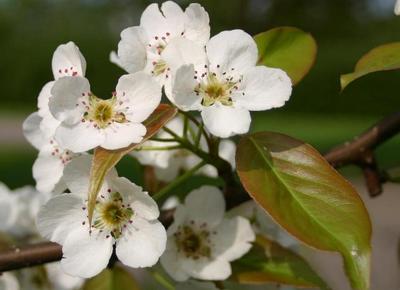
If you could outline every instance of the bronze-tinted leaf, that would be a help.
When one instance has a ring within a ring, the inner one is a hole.
[[[371,224],[368,213],[360,197],[351,184],[347,181],[310,145],[282,134],[269,132],[262,132],[243,137],[238,146],[236,158],[239,177],[247,192],[282,226],[290,233],[310,246],[324,250],[340,252],[344,258],[345,268],[354,289],[362,290],[369,289]]]
[[[244,284],[256,284],[275,283],[289,285],[299,287],[329,289],[327,285],[302,257],[294,252],[263,236],[257,236],[256,244],[250,252],[233,264],[234,276],[237,281]]]
[[[354,72],[348,74],[344,74],[340,76],[341,86],[342,90],[346,88],[350,83],[359,78],[368,74],[375,72],[393,70],[400,69],[400,42],[396,42],[394,43],[384,44],[373,49],[361,57],[361,58],[357,63],[355,67]]]

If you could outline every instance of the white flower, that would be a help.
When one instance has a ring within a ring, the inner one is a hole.
[[[198,46],[193,42],[182,45],[178,43],[170,44],[176,46],[175,50],[184,50],[188,53],[195,52],[193,56],[195,60],[191,61],[181,57],[182,53],[171,55],[177,63],[183,64],[177,71],[173,80],[172,93],[167,95],[173,103],[181,109],[186,111],[195,110],[201,111],[201,115],[207,129],[216,136],[225,138],[237,134],[242,134],[248,132],[251,122],[250,111],[260,111],[283,106],[291,94],[291,81],[285,72],[279,69],[256,65],[258,54],[256,43],[250,35],[241,30],[223,31],[211,38],[206,45],[206,49],[202,50],[203,56],[198,55]],[[206,60],[200,65],[196,65],[202,57]]]
[[[58,290],[67,290],[80,289],[84,281],[84,279],[77,277],[71,276],[65,273],[62,270],[60,262],[57,262],[53,263],[49,263],[45,265],[47,273],[47,277],[48,277],[53,287],[53,289]]]
[[[36,191],[32,186],[26,186],[12,190],[2,183],[0,183],[0,218],[2,222],[0,224],[0,230],[19,238],[28,238],[36,235],[36,229],[34,221],[41,205],[45,203],[49,196]]]
[[[395,4],[394,11],[394,12],[396,15],[400,15],[400,0],[397,0]]]
[[[191,40],[203,47],[209,39],[210,33],[209,18],[208,14],[201,5],[193,3],[186,8],[185,12],[175,3],[171,1],[166,1],[161,6],[161,10],[155,3],[148,6],[143,13],[141,17],[139,26],[129,27],[122,31],[121,36],[121,40],[118,45],[118,56],[114,51],[111,55],[111,61],[124,68],[127,72],[132,73],[143,70],[147,73],[152,75],[163,85],[170,82],[172,71],[177,68],[174,62],[168,62],[169,54],[178,53],[168,49],[169,43],[182,40]]]
[[[54,79],[56,80],[62,77],[69,76],[84,76],[86,69],[86,62],[78,47],[73,42],[69,42],[58,46],[53,55],[52,62],[52,68]],[[42,119],[40,126],[43,133],[46,138],[52,138],[56,129],[60,123],[52,116],[49,110],[49,100],[51,97],[51,90],[54,84],[54,81],[50,81],[44,86],[41,91],[38,98],[38,114]]]
[[[119,79],[116,90],[111,99],[105,100],[98,98],[92,94],[88,80],[82,77],[63,77],[56,81],[51,91],[52,95],[49,102],[50,112],[61,122],[56,131],[55,138],[60,146],[76,153],[84,152],[99,146],[111,150],[125,147],[133,143],[137,143],[141,141],[146,132],[146,128],[142,123],[155,109],[159,105],[161,98],[161,88],[151,77],[141,72],[123,76]]]
[[[251,247],[251,243],[256,238],[252,230],[249,221],[241,217],[237,217],[230,219],[224,218],[225,210],[225,202],[222,193],[217,188],[209,186],[204,186],[191,192],[186,198],[184,204],[177,207],[174,217],[174,222],[168,230],[168,237],[167,248],[161,259],[161,263],[166,271],[177,281],[185,281],[191,277],[204,280],[223,280],[227,278],[231,275],[231,269],[230,262],[239,258],[246,253]]]
[[[201,161],[199,157],[185,149],[174,149],[172,150],[144,150],[134,151],[130,154],[137,158],[141,164],[154,166],[156,176],[159,180],[167,182],[172,180],[179,175],[181,170],[189,170]],[[236,145],[230,140],[222,140],[220,144],[219,151],[220,157],[228,161],[231,165],[233,170],[235,167],[235,157]],[[184,126],[182,118],[178,116],[171,120],[166,126],[168,128],[180,136],[182,136]],[[176,142],[167,142],[151,141],[144,142],[143,147],[155,147],[175,146],[180,145]],[[217,169],[211,165],[204,165],[197,173],[212,177],[217,177]],[[199,147],[208,153],[208,148],[204,137],[201,137]],[[158,138],[163,138],[167,139],[172,137],[166,131],[160,131],[157,135]],[[193,131],[197,132],[197,128],[190,122],[189,125]],[[189,140],[194,141],[190,133],[189,135]]]
[[[64,179],[71,193],[59,195],[49,200],[39,213],[37,223],[39,231],[43,236],[62,245],[63,255],[61,262],[61,267],[67,274],[84,278],[95,276],[107,266],[115,245],[116,255],[123,264],[132,267],[149,267],[155,264],[165,249],[166,239],[166,233],[164,228],[158,220],[159,212],[157,205],[142,189],[124,178],[118,177],[114,170],[108,175],[99,193],[91,227],[89,226],[87,216],[87,191],[89,184],[89,170],[91,161],[89,156],[85,155],[73,160],[65,169]]]
[[[186,282],[177,284],[176,286],[176,290],[189,290],[187,289],[194,290],[218,290],[214,284],[209,282],[200,282],[192,280]]]
[[[40,124],[43,123],[42,119],[37,112],[35,112],[28,116],[23,125],[23,132],[26,138],[39,152],[38,156],[32,168],[33,176],[36,181],[36,187],[38,191],[46,193],[55,192],[62,192],[65,188],[62,182],[62,178],[65,165],[69,163],[74,158],[81,155],[72,152],[72,151],[63,149],[53,138],[47,138],[47,134],[44,133]]]
[[[0,220],[2,221],[0,224],[0,231],[7,231],[16,223],[18,216],[18,208],[16,202],[15,195],[13,195],[8,187],[4,184],[0,182]]]
[[[230,210],[227,214],[228,217],[242,216],[243,217],[249,219],[252,223],[253,228],[256,233],[264,234],[278,242],[285,247],[289,247],[296,250],[299,246],[299,242],[295,239],[277,224],[269,215],[265,210],[260,207],[257,203],[252,200],[249,201],[245,202],[234,208]]]
[[[0,274],[0,289],[3,290],[19,290],[20,288],[18,281],[14,275],[8,272],[5,272]]]

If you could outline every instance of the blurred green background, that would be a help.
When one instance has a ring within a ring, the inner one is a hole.
[[[354,136],[382,117],[395,111],[400,107],[399,88],[400,72],[389,72],[373,74],[354,83],[344,92],[340,94],[339,75],[351,71],[358,58],[370,49],[380,44],[400,40],[400,18],[393,15],[394,0],[209,0],[200,2],[210,14],[212,34],[225,30],[240,28],[254,34],[279,26],[295,26],[313,34],[317,41],[319,50],[315,66],[307,77],[295,88],[290,100],[284,108],[254,114],[253,131],[270,130],[283,132],[307,141],[323,152],[332,146]],[[13,188],[29,183],[33,184],[30,169],[37,153],[23,140],[20,127],[24,118],[36,109],[36,98],[43,85],[53,78],[51,71],[51,59],[54,49],[60,44],[72,40],[79,46],[88,63],[87,76],[95,93],[108,98],[123,71],[109,62],[109,52],[117,47],[120,31],[126,27],[138,24],[140,15],[145,7],[155,1],[133,0],[0,0],[0,86],[1,90],[0,123],[0,180]],[[399,161],[400,138],[396,138],[380,148],[377,154],[383,166],[391,166]],[[122,170],[137,178],[138,165],[134,161],[128,160],[122,164]],[[186,7],[191,1],[175,1]]]

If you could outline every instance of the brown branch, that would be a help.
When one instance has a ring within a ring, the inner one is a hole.
[[[400,112],[397,113],[385,118],[367,130],[358,137],[334,148],[325,154],[325,158],[336,168],[342,167],[349,164],[356,164],[364,159],[366,154],[369,154],[368,151],[372,151],[377,147],[392,137],[400,131]]]
[[[55,243],[50,242],[38,243],[40,244],[27,245],[23,247],[15,247],[5,251],[0,252],[0,272],[14,270],[26,267],[30,267],[56,261],[61,260],[62,256],[62,251],[61,246]]]
[[[378,195],[382,192],[382,183],[385,182],[385,177],[379,169],[374,154],[374,150],[380,145],[400,132],[400,111],[383,119],[360,135],[352,140],[345,143],[334,148],[327,153],[325,157],[336,169],[351,164],[358,166],[362,169],[370,196],[374,197]]]
[[[400,131],[400,113],[397,113],[382,120],[359,136],[352,140],[334,148],[325,155],[325,158],[336,168],[342,167],[350,164],[354,164],[362,168],[371,195],[375,196],[381,192],[381,183],[384,181],[379,172],[373,152],[376,147],[392,137]],[[55,243],[45,242],[18,248],[13,248],[0,252],[0,272],[18,269],[42,264],[55,261],[61,260],[62,256],[62,251],[61,246]],[[218,173],[227,180],[227,187],[233,188],[234,184],[234,176],[230,168],[227,166]],[[163,211],[160,220],[167,226],[171,223],[173,216],[173,211]],[[240,196],[234,203],[239,203],[244,200]],[[233,207],[233,204],[228,206]]]

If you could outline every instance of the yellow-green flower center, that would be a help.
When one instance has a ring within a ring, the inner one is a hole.
[[[133,214],[133,210],[128,205],[124,204],[121,195],[117,192],[111,193],[111,198],[105,201],[99,201],[96,206],[95,211],[95,217],[93,225],[97,229],[109,231],[114,238],[119,238],[122,232],[122,230],[130,220]]]
[[[230,106],[233,104],[231,96],[233,90],[238,88],[236,86],[237,82],[230,81],[228,80],[224,81],[220,81],[215,74],[209,73],[205,79],[201,81],[197,87],[196,86],[195,92],[202,97],[202,105],[207,107],[213,105],[216,101],[226,106]]]
[[[127,122],[127,120],[124,114],[115,110],[116,99],[115,96],[108,100],[104,100],[96,97],[96,96],[91,95],[89,99],[89,105],[84,115],[84,120],[96,123],[96,127],[103,129],[110,125],[114,122],[122,123]]]
[[[175,234],[175,242],[179,252],[183,253],[187,258],[198,259],[202,257],[210,257],[211,253],[211,250],[209,237],[210,233],[204,228],[198,229],[196,230],[192,227],[187,225],[179,226],[177,231]]]
[[[168,66],[167,63],[163,60],[161,59],[156,62],[153,63],[153,68],[152,73],[155,77],[156,76],[163,74],[168,68]]]

